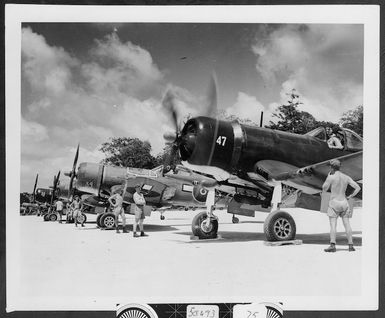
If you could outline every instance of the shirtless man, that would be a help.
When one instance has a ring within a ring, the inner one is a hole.
[[[331,193],[327,214],[330,222],[330,246],[324,252],[336,252],[336,228],[338,215],[342,218],[348,240],[349,247],[349,251],[354,251],[352,236],[352,231],[349,220],[352,216],[352,212],[349,207],[348,200],[356,195],[360,190],[360,186],[350,177],[339,171],[341,164],[339,160],[335,159],[330,160],[331,170],[323,185],[322,189],[325,193],[330,187]],[[345,194],[348,185],[354,188],[353,193],[346,198]]]
[[[120,215],[122,219],[123,231],[123,233],[128,233],[125,226],[126,224],[126,220],[124,211],[123,206],[123,196],[125,192],[126,188],[126,185],[123,190],[119,190],[116,194],[112,195],[108,200],[109,202],[113,207],[113,212],[115,216],[115,223],[116,233],[120,233],[118,226],[119,216]]]
[[[82,203],[78,195],[76,195],[73,202],[71,204],[71,208],[73,212],[72,216],[73,216],[75,222],[75,226],[77,227],[78,221],[78,217],[81,216]],[[81,224],[82,227],[84,227],[84,221],[82,221]]]

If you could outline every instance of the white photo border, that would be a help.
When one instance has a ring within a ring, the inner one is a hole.
[[[12,248],[19,245],[19,221],[18,210],[20,182],[20,114],[21,34],[21,23],[26,22],[97,22],[101,23],[126,22],[174,22],[186,23],[190,22],[231,23],[303,23],[364,24],[364,155],[363,159],[364,171],[363,178],[364,184],[363,211],[370,211],[370,217],[363,217],[363,230],[364,236],[362,254],[362,297],[347,297],[343,300],[330,297],[287,297],[274,300],[269,298],[268,301],[283,301],[286,310],[378,310],[379,282],[379,161],[379,54],[380,35],[379,30],[379,6],[371,5],[314,5],[234,6],[123,6],[18,5],[7,4],[5,8],[5,14],[6,108],[6,201],[6,245],[7,311],[18,310],[57,310],[55,299],[47,299],[45,308],[34,308],[32,303],[21,302],[17,294],[19,263],[18,249]],[[240,302],[240,299],[219,299],[204,295],[198,300],[176,295],[174,299],[164,299],[160,297],[145,299],[129,299],[145,303]],[[71,302],[71,310],[114,310],[117,300],[106,298],[95,308],[91,299],[85,298]],[[249,302],[251,298],[241,302]]]

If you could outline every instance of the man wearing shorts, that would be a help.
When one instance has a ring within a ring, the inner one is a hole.
[[[141,192],[141,185],[137,184],[139,185],[136,185],[135,190],[136,191],[133,196],[133,198],[135,205],[135,219],[133,227],[133,236],[135,237],[139,237],[136,233],[138,223],[141,232],[140,236],[148,236],[144,232],[143,226],[143,222],[145,218],[144,209],[144,207],[146,203],[145,199],[142,193]]]
[[[78,217],[82,216],[81,215],[82,203],[80,200],[79,196],[76,195],[73,202],[72,201],[71,207],[73,211],[72,217],[73,216],[75,222],[75,226],[77,227],[78,221]],[[82,217],[82,219],[81,226],[84,227],[84,222]]]
[[[330,246],[324,252],[336,252],[336,235],[337,219],[339,215],[342,219],[348,240],[349,251],[354,251],[352,236],[352,231],[349,220],[352,216],[352,212],[349,207],[348,200],[356,195],[360,190],[360,186],[349,176],[339,171],[341,164],[339,160],[335,159],[330,161],[331,170],[322,187],[323,191],[326,192],[330,187],[331,194],[327,214],[329,218],[330,226]],[[354,190],[352,194],[347,197],[345,195],[346,189],[349,184]]]
[[[63,207],[63,202],[59,199],[58,199],[55,204],[56,211],[58,214],[58,219],[59,223],[62,223]]]
[[[128,233],[125,226],[126,224],[126,220],[124,211],[123,206],[123,196],[126,189],[126,185],[124,189],[125,190],[120,190],[115,194],[111,196],[108,200],[113,207],[113,212],[115,216],[115,223],[116,233],[120,233],[118,226],[119,216],[120,215],[122,219],[123,231],[123,233]]]

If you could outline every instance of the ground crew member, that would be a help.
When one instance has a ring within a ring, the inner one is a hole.
[[[138,223],[141,232],[140,236],[148,236],[148,235],[144,233],[143,224],[145,217],[144,211],[144,207],[146,203],[145,199],[142,193],[141,192],[141,185],[140,184],[136,185],[135,190],[136,191],[133,196],[133,198],[135,205],[135,219],[133,227],[133,236],[135,237],[139,237],[136,233]]]
[[[71,207],[73,211],[72,215],[74,219],[75,223],[76,228],[77,227],[78,221],[78,217],[82,216],[81,215],[82,203],[78,195],[76,195],[73,202],[71,203]],[[84,227],[84,220],[82,217],[81,226]]]
[[[112,195],[108,200],[113,207],[113,212],[115,216],[115,223],[116,233],[120,233],[118,226],[119,216],[120,215],[122,219],[123,233],[128,233],[127,229],[126,228],[126,220],[123,205],[123,197],[127,186],[125,184],[125,186],[123,190],[119,190],[116,194]]]
[[[336,252],[336,235],[337,219],[339,215],[341,217],[344,225],[348,241],[349,251],[354,251],[352,236],[352,231],[349,220],[352,216],[352,212],[349,207],[348,200],[356,195],[360,190],[360,186],[349,176],[339,171],[341,164],[339,160],[335,159],[330,161],[331,170],[323,185],[322,189],[325,193],[330,187],[331,193],[327,214],[329,218],[330,226],[330,246],[324,252]],[[353,193],[347,197],[345,195],[346,189],[348,185],[352,186],[354,189]]]
[[[66,208],[66,223],[70,223],[70,222],[72,218],[72,209],[71,207],[72,201],[68,202],[67,201]]]
[[[63,207],[63,203],[60,199],[60,198],[56,201],[55,205],[56,211],[58,214],[58,219],[59,223],[62,223]]]

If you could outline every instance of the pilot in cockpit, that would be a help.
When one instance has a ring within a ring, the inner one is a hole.
[[[335,130],[330,127],[326,127],[326,133],[328,138],[327,141],[329,148],[336,149],[342,149],[344,148],[340,140],[336,135],[336,130]]]

